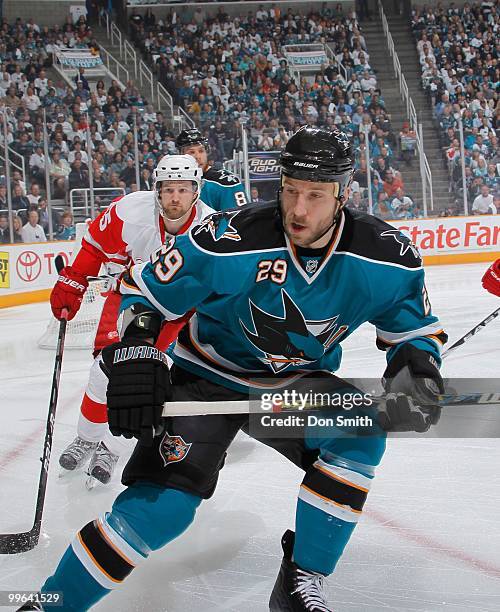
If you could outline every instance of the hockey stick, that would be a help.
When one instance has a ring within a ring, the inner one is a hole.
[[[483,328],[493,320],[500,314],[500,306],[488,316],[475,326],[446,350],[442,353],[442,358],[448,357],[450,353],[465,343]]]
[[[252,403],[254,410],[251,409],[251,401],[228,401],[226,402],[168,402],[164,404],[163,416],[192,416],[218,414],[248,414],[252,412],[259,413],[259,401]],[[440,404],[444,406],[477,405],[490,405],[494,403],[500,403],[500,393],[473,393],[464,395],[449,395],[441,396]],[[499,307],[458,340],[442,354],[442,358],[447,357],[453,351],[465,343],[500,314],[500,307]],[[376,403],[382,401],[383,397],[372,396],[372,400]],[[292,405],[283,410],[297,410]],[[309,409],[316,408],[310,405]]]
[[[221,414],[258,414],[262,415],[267,413],[292,411],[297,412],[323,409],[320,407],[308,404],[302,409],[292,405],[285,405],[276,410],[263,411],[260,400],[249,401],[245,400],[236,400],[232,401],[213,402],[193,401],[165,402],[162,417],[185,416],[195,416]],[[439,402],[442,407],[449,407],[467,405],[487,405],[500,404],[500,393],[473,393],[460,395],[444,395],[440,397]],[[378,403],[384,400],[384,396],[371,396],[372,403]]]
[[[52,444],[61,370],[67,321],[64,317],[60,322],[49,405],[44,443],[43,455],[40,459],[42,463],[39,480],[34,520],[33,526],[30,531],[20,533],[0,534],[0,554],[14,554],[31,550],[36,546],[39,540],[47,484],[49,464]],[[55,262],[58,273],[64,266],[64,261],[61,256],[57,256]],[[67,312],[63,311],[63,316],[67,317]]]

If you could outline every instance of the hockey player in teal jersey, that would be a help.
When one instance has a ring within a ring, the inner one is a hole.
[[[63,591],[65,610],[85,610],[122,583],[136,565],[181,534],[192,522],[199,504],[214,493],[227,448],[240,428],[248,429],[248,415],[231,415],[161,418],[164,401],[219,401],[243,399],[260,389],[291,387],[307,376],[321,376],[333,390],[346,385],[332,374],[341,364],[341,342],[367,321],[375,325],[378,346],[388,353],[384,376],[388,399],[380,417],[364,435],[343,435],[338,427],[306,428],[302,436],[261,439],[305,471],[296,503],[295,532],[287,530],[282,539],[284,556],[268,607],[275,612],[329,612],[322,579],[333,572],[360,518],[374,475],[385,449],[385,431],[425,431],[439,419],[438,394],[443,390],[440,372],[440,346],[447,339],[429,304],[420,256],[409,239],[379,219],[345,209],[352,173],[351,145],[340,131],[303,127],[291,137],[282,155],[282,183],[277,205],[250,206],[212,215],[189,233],[175,238],[152,257],[152,262],[134,266],[124,281],[122,340],[103,351],[102,374],[108,376],[108,414],[112,434],[140,438],[121,480],[127,487],[116,499],[110,511],[81,529],[41,591]],[[175,320],[194,308],[196,312],[170,352],[174,364],[169,374],[161,354],[151,346],[164,319]]]
[[[180,153],[192,155],[203,170],[203,181],[200,199],[215,210],[221,211],[241,206],[247,204],[247,197],[243,186],[237,176],[223,169],[216,169],[208,165],[208,154],[209,148],[208,139],[204,137],[198,129],[193,128],[182,131],[176,139],[176,145]]]

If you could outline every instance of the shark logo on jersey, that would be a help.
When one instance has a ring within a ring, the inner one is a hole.
[[[280,372],[292,365],[303,365],[316,361],[322,357],[327,349],[342,335],[347,331],[348,325],[338,326],[336,322],[339,315],[323,320],[306,320],[301,311],[284,289],[281,289],[284,317],[276,316],[266,312],[249,300],[250,311],[255,333],[251,332],[240,319],[240,324],[248,340],[266,356],[261,357],[262,361],[270,366],[274,373]]]
[[[216,242],[224,238],[237,241],[242,240],[236,229],[231,224],[232,220],[238,215],[240,211],[233,211],[235,212],[217,213],[213,214],[206,218],[202,222],[194,232],[195,236],[204,231],[210,233],[214,241]]]
[[[181,461],[186,457],[193,443],[186,443],[181,436],[170,436],[167,431],[161,441],[159,447],[159,452],[165,468],[169,463],[173,463]]]
[[[220,173],[219,177],[221,181],[221,182],[234,183],[236,184],[240,182],[237,176],[234,175],[230,173],[225,170],[221,170]]]
[[[387,230],[380,234],[383,237],[389,236],[393,237],[400,246],[400,256],[404,256],[408,250],[411,250],[417,260],[420,256],[418,249],[414,243],[397,229]],[[406,240],[402,240],[402,237],[406,238]]]

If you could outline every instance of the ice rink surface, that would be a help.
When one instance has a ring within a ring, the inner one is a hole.
[[[500,441],[496,439],[456,439],[390,440],[359,524],[334,575],[327,580],[329,599],[336,612],[414,611],[483,612],[500,610]],[[302,473],[270,449],[240,434],[233,445],[214,497],[201,505],[193,526],[175,542],[153,555],[130,575],[125,584],[93,608],[100,611],[197,612],[221,611],[242,612],[264,612],[281,560],[280,537],[286,528],[293,528],[295,501]],[[48,303],[0,310],[0,532],[23,531],[31,528],[53,366],[53,352],[37,348],[36,340],[45,329],[49,315]],[[0,590],[37,589],[54,567],[71,539],[82,525],[109,509],[121,486],[117,477],[112,484],[86,491],[83,472],[59,479],[57,460],[61,451],[74,436],[78,411],[91,360],[86,350],[65,353],[52,459],[40,546],[25,554],[0,556]],[[427,268],[427,283],[434,312],[440,317],[452,342],[500,305],[500,301],[484,291],[479,283],[486,263]],[[500,361],[500,321],[496,320],[445,361],[443,369],[444,376],[498,377]],[[345,344],[342,376],[380,376],[384,368],[384,354],[375,349],[373,327],[363,326]]]

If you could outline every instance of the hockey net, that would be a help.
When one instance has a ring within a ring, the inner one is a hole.
[[[105,299],[101,294],[106,288],[106,280],[95,280],[89,282],[89,286],[85,294],[80,308],[74,319],[67,323],[65,342],[65,349],[92,349],[98,324]],[[45,349],[56,349],[59,329],[59,321],[52,317],[45,332],[38,342],[39,347]]]
[[[92,349],[98,325],[105,299],[102,294],[107,288],[107,279],[89,280],[89,286],[85,294],[80,308],[75,318],[67,323],[65,342],[65,349]],[[56,349],[59,329],[59,321],[52,317],[45,332],[38,341],[38,347],[45,349]],[[81,245],[82,238],[89,223],[77,223],[76,228],[76,237],[72,260],[73,261]]]

